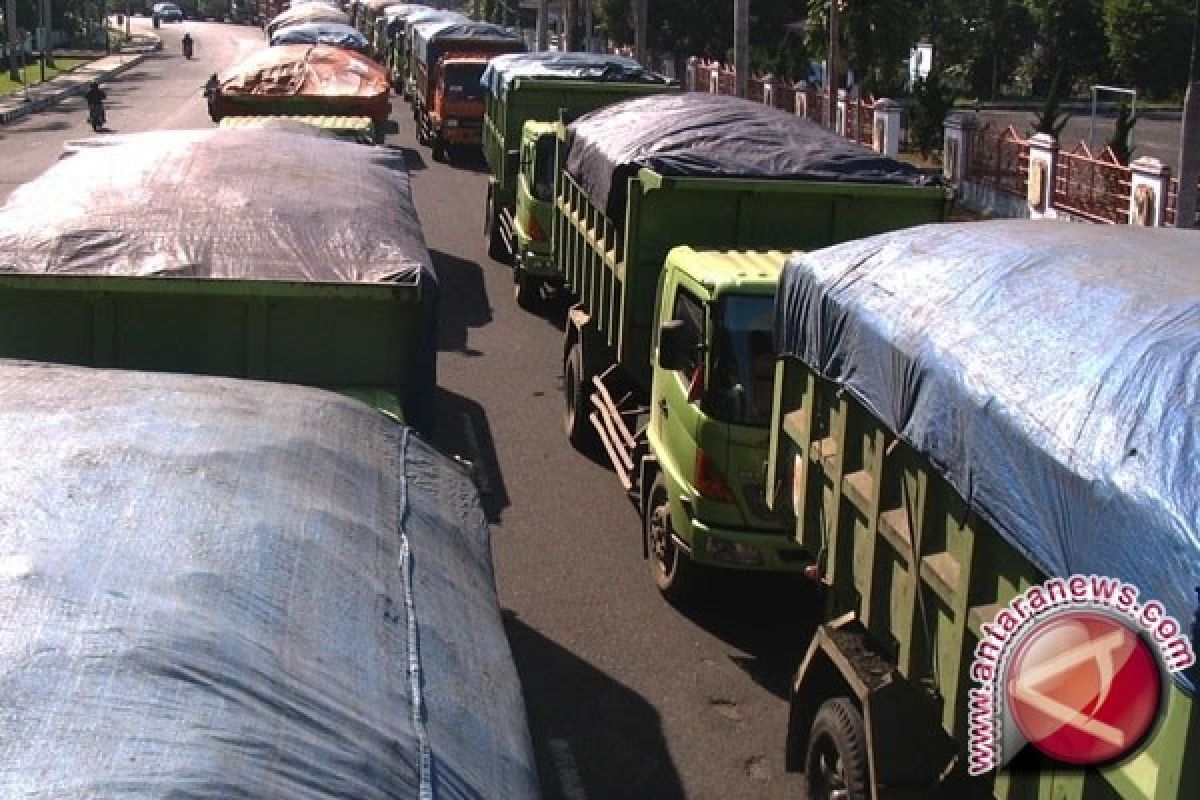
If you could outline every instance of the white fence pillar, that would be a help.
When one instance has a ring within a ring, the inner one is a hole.
[[[720,94],[720,78],[721,66],[719,64],[709,70],[709,83],[707,91],[712,94]]]
[[[1170,180],[1170,169],[1157,159],[1150,157],[1141,157],[1130,163],[1131,177],[1131,186],[1128,224],[1156,227],[1162,226],[1164,221],[1167,191]]]
[[[763,103],[770,107],[774,107],[776,94],[780,88],[780,81],[774,76],[770,74],[763,77]]]
[[[848,91],[844,89],[839,89],[837,94],[836,111],[836,122],[834,130],[839,134],[845,136],[846,132],[847,108],[850,100]]]
[[[807,82],[802,80],[795,83],[792,90],[794,93],[794,111],[796,115],[807,119],[809,116]]]
[[[957,187],[965,179],[971,156],[970,150],[974,132],[978,126],[977,114],[951,113],[944,119],[944,143],[943,176],[947,184]]]
[[[1054,137],[1045,133],[1038,133],[1031,138],[1029,144],[1029,169],[1027,187],[1027,203],[1031,219],[1056,218],[1057,215],[1053,207],[1053,192],[1058,143]]]
[[[876,151],[888,156],[896,156],[899,152],[899,138],[902,107],[897,103],[886,98],[880,98],[875,101],[873,115],[873,146]]]

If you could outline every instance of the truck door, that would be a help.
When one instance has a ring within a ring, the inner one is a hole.
[[[661,466],[680,483],[684,493],[691,494],[697,442],[696,437],[700,413],[699,404],[705,384],[705,352],[702,345],[706,340],[707,323],[706,304],[696,289],[668,279],[663,288],[670,302],[659,307],[670,310],[670,318],[681,321],[694,347],[689,348],[691,356],[681,370],[664,370],[655,364],[652,389],[651,428],[655,434],[651,440]]]

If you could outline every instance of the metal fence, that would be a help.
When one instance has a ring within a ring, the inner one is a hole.
[[[1053,201],[1056,208],[1098,223],[1119,224],[1128,222],[1131,186],[1131,173],[1128,167],[1121,164],[1113,151],[1107,147],[1098,155],[1093,154],[1085,143],[1081,142],[1068,152],[1059,150],[1055,163],[1055,184],[1053,188]]]
[[[1029,166],[1029,142],[1018,134],[1012,125],[999,132],[995,126],[988,124],[974,131],[969,147],[969,157],[966,178],[1019,197],[1026,197]]]

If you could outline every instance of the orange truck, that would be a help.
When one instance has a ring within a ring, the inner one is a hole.
[[[480,79],[490,59],[499,54],[525,51],[525,45],[517,35],[499,26],[467,20],[436,20],[414,26],[411,69],[415,80],[413,110],[418,142],[430,146],[434,160],[443,161],[448,149],[481,145],[486,93]]]

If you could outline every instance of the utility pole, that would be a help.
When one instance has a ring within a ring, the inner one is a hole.
[[[1188,86],[1185,96],[1182,118],[1179,185],[1176,208],[1176,228],[1194,228],[1197,202],[1197,184],[1200,179],[1200,84],[1196,80],[1195,68],[1198,32],[1200,32],[1200,0],[1196,0],[1193,19],[1193,35],[1188,78]]]
[[[634,0],[635,6],[635,59],[645,67],[648,56],[647,47],[648,0]]]
[[[19,81],[20,77],[17,66],[17,49],[19,48],[16,12],[16,0],[6,0],[5,15],[7,26],[7,53],[10,79],[14,82]]]
[[[538,4],[536,24],[536,48],[539,52],[548,50],[548,0],[539,0]]]
[[[829,53],[826,71],[827,97],[827,125],[832,129],[836,129],[836,117],[838,84],[839,34],[839,6],[840,0],[830,0],[829,25]]]
[[[747,97],[749,76],[748,72],[749,4],[750,0],[734,0],[734,48],[735,92],[736,96],[743,98]]]
[[[51,0],[40,0],[40,7],[42,23],[41,50],[41,58],[40,62],[41,74],[41,81],[45,83],[47,66],[51,61],[50,57],[51,41],[51,19],[52,5]]]

